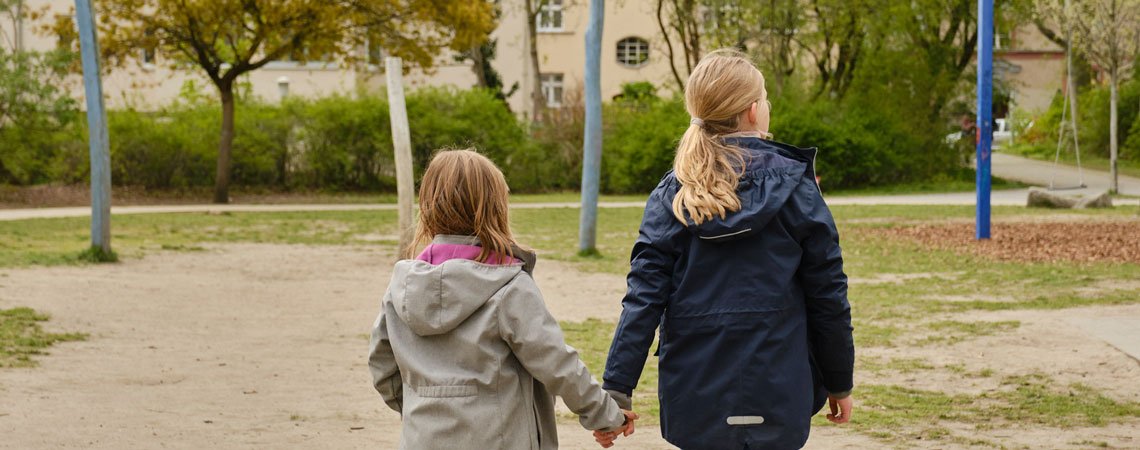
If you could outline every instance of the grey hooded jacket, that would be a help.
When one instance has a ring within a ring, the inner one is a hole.
[[[489,265],[457,258],[435,265],[415,259],[397,262],[381,310],[372,330],[369,362],[374,384],[388,406],[403,415],[401,449],[455,448],[486,449],[553,449],[558,448],[553,395],[561,396],[586,429],[616,430],[625,420],[620,408],[592,377],[574,349],[565,344],[561,328],[548,311],[530,273],[535,256],[515,251],[525,262],[511,265]],[[472,236],[439,236],[433,243],[479,245]]]

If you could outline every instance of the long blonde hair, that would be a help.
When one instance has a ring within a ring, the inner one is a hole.
[[[763,75],[744,55],[733,50],[719,50],[706,55],[690,74],[685,90],[685,106],[693,120],[680,140],[674,163],[674,174],[682,186],[673,201],[673,214],[682,222],[700,224],[715,217],[723,218],[730,212],[738,211],[742,206],[736,191],[744,166],[743,151],[736,147],[724,144],[719,136],[737,131],[741,114],[749,109],[753,103],[767,101]]]
[[[445,234],[478,237],[482,248],[478,261],[486,263],[494,254],[514,258],[513,246],[515,245],[509,223],[509,189],[503,174],[488,158],[471,150],[451,150],[438,153],[428,165],[421,182],[419,204],[419,217],[413,249],[428,244],[438,235]]]

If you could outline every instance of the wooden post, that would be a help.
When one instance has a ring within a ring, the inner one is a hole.
[[[111,195],[111,177],[108,138],[99,59],[99,51],[92,8],[90,0],[75,0],[76,8],[76,18],[81,48],[81,55],[86,101],[89,137],[91,193],[91,204],[92,210],[91,233],[92,246],[99,248],[105,256],[111,253],[110,215]]]
[[[414,228],[414,185],[409,126],[402,80],[402,60],[397,57],[386,57],[386,70],[389,110],[397,175],[399,243],[399,257],[402,259],[411,257]]]

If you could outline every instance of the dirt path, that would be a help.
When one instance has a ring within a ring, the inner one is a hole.
[[[389,275],[391,256],[365,248],[264,245],[227,245],[200,252],[160,253],[114,265],[0,270],[0,308],[28,306],[53,315],[48,330],[90,332],[88,341],[58,345],[37,369],[0,369],[0,448],[394,448],[399,438],[399,417],[384,407],[371,387],[365,365],[367,334]],[[975,345],[964,344],[920,354],[892,355],[888,349],[863,355],[923,357],[934,363],[965,360],[968,370],[979,370],[1000,359],[999,373],[1044,372],[1065,383],[1082,382],[1104,389],[1117,399],[1140,401],[1140,393],[1131,381],[1140,373],[1140,365],[1069,323],[1080,315],[1140,315],[1138,307],[996,314],[991,319],[1020,320],[1023,325],[1015,335],[984,338],[981,354]],[[580,273],[564,263],[541,261],[537,278],[552,311],[560,320],[617,319],[624,282],[621,276]],[[881,448],[882,444],[844,428],[814,428],[808,448]],[[1114,426],[1106,429],[1068,430],[1061,433],[1106,439],[1127,446],[1140,441],[1134,430]],[[623,448],[668,449],[655,426],[645,426],[633,437],[618,443]],[[569,421],[559,427],[564,449],[596,449],[589,435]],[[901,384],[936,389],[959,386],[955,380],[919,377],[899,380]],[[1020,444],[1050,442],[1051,430],[1041,429],[1007,442]]]
[[[393,448],[399,440],[399,417],[384,407],[370,385],[365,363],[368,332],[389,274],[390,256],[370,250],[349,248],[265,245],[227,245],[202,252],[153,254],[145,259],[98,267],[59,267],[0,271],[0,308],[27,306],[52,314],[48,329],[90,332],[89,341],[55,346],[36,369],[0,369],[0,448],[24,449],[41,448]],[[542,261],[538,279],[556,316],[565,321],[593,317],[616,319],[624,281],[618,276],[580,273],[562,263]],[[646,426],[620,445],[625,448],[651,449],[669,448],[655,427]],[[812,440],[864,448],[875,444],[861,436],[820,428]],[[597,448],[588,434],[570,422],[560,427],[563,448]]]

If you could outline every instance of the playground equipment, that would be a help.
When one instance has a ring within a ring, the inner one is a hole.
[[[586,57],[585,70],[585,109],[584,154],[582,182],[579,241],[579,252],[583,254],[596,253],[596,240],[597,208],[599,191],[602,141],[602,120],[600,72],[601,41],[604,19],[604,0],[591,0],[590,15],[585,40]]]
[[[993,17],[993,0],[980,0],[978,14],[977,98],[976,177],[977,192],[976,213],[976,240],[990,239],[991,193],[992,133],[993,57],[994,24]]]
[[[1072,36],[1071,23],[1066,28],[1066,86],[1063,97],[1065,103],[1062,109],[1062,116],[1059,126],[1057,143],[1054,162],[1049,186],[1049,190],[1081,189],[1087,187],[1083,179],[1083,170],[1081,165],[1078,129],[1077,98],[1075,94],[1075,82],[1073,76],[1072,47]],[[1075,152],[1079,181],[1077,186],[1058,187],[1055,184],[1056,176],[1060,153],[1064,144],[1065,132],[1069,127]],[[1069,8],[1069,1],[1065,0],[1065,7]],[[1066,117],[1071,111],[1071,117],[1067,122]]]
[[[91,199],[92,214],[91,221],[91,239],[92,247],[97,247],[105,255],[111,254],[110,212],[111,200],[111,178],[108,133],[100,71],[99,50],[92,10],[91,0],[75,0],[77,25],[80,42],[83,78],[85,90],[89,136]]]
[[[386,57],[386,70],[390,120],[393,140],[397,179],[399,246],[400,258],[411,258],[414,223],[414,186],[409,124],[407,115],[402,77],[402,59],[397,57]]]

